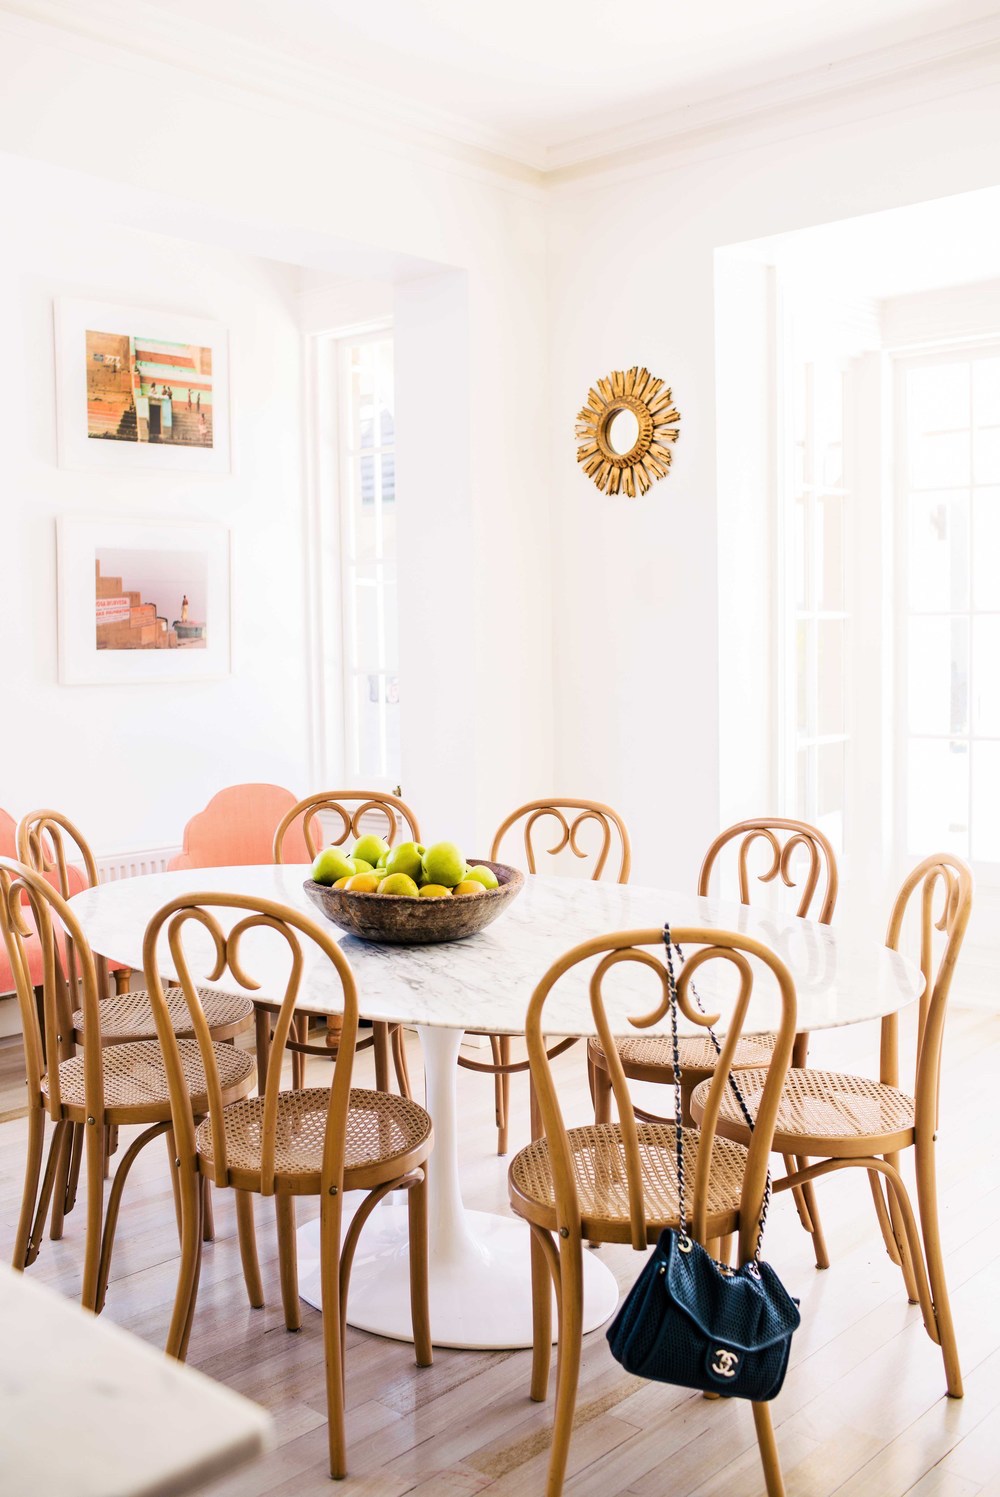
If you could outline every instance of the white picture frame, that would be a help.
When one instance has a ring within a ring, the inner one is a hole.
[[[232,589],[231,536],[223,525],[179,521],[61,517],[57,520],[58,678],[65,685],[128,684],[217,679],[232,673]]]
[[[228,332],[222,325],[207,320],[96,301],[60,298],[55,301],[55,358],[59,463],[62,467],[125,471],[155,471],[223,477],[231,472],[231,416]]]

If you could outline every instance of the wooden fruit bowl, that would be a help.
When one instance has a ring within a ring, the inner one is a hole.
[[[523,887],[524,875],[516,868],[482,859],[471,859],[469,864],[491,868],[498,880],[498,887],[477,896],[427,898],[354,892],[322,885],[310,879],[303,884],[306,894],[328,919],[346,931],[372,942],[411,945],[440,943],[460,940],[478,933],[502,914]]]

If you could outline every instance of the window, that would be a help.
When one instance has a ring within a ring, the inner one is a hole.
[[[846,575],[849,493],[845,460],[845,362],[832,357],[827,360],[793,361],[790,369],[780,505],[784,584],[779,628],[784,658],[780,737],[783,745],[783,803],[787,813],[814,823],[828,835],[839,851],[843,848],[849,738],[847,708],[848,609]]]
[[[338,354],[342,582],[344,613],[345,756],[348,778],[375,788],[393,787],[400,782],[400,688],[398,666],[397,573],[393,344],[391,335],[384,332],[339,343]]]
[[[994,345],[897,361],[897,521],[899,577],[897,626],[902,655],[897,729],[903,802],[898,817],[906,855],[924,855],[941,848],[981,862],[1000,863],[1000,347]]]

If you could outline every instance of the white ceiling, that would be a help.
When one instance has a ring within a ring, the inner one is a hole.
[[[173,0],[155,7],[178,36],[189,30],[193,51],[198,27],[328,70],[356,94],[359,88],[452,118],[472,133],[519,140],[542,152],[556,150],[579,137],[635,125],[653,115],[891,48],[997,15],[996,0],[734,0],[506,0],[492,7],[475,0],[284,0]],[[133,11],[151,8],[151,0],[136,0]]]

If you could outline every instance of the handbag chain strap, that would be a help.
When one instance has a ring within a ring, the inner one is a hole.
[[[684,1129],[682,1116],[681,1079],[678,1016],[678,999],[673,960],[674,951],[682,965],[685,959],[681,947],[672,940],[669,922],[665,922],[663,930],[671,1015],[672,1062],[674,1085],[674,1115],[679,1228],[682,1238],[691,1243],[686,1213],[684,1177]],[[764,1231],[772,1192],[770,1171],[767,1172],[753,1265],[759,1262]],[[736,1078],[734,1070],[730,1068],[728,1080],[748,1128],[752,1134],[755,1123]],[[708,1032],[717,1056],[721,1055],[721,1044],[713,1029],[709,1024]],[[689,989],[701,1014],[706,1012],[692,982]]]

